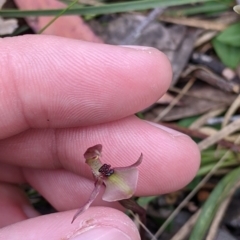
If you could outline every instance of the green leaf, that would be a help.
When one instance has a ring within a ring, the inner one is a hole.
[[[157,7],[161,7],[178,6],[186,4],[191,4],[195,3],[208,2],[212,0],[154,0],[142,0],[140,1],[134,1],[118,3],[107,4],[99,6],[82,7],[70,9],[65,12],[64,15],[75,15],[98,14],[104,14],[124,12],[131,11],[144,10]],[[26,10],[6,9],[2,9],[0,12],[0,17],[11,17],[18,18],[16,17],[37,16],[50,16],[59,14],[64,9],[30,10]]]
[[[222,43],[236,47],[240,47],[240,22],[235,24],[234,24],[229,27],[226,29],[216,37],[217,40]]]
[[[235,159],[237,156],[232,151],[225,149],[207,149],[201,152],[201,166],[206,165],[210,163],[213,163],[219,161],[220,158],[223,157],[224,153],[225,155],[227,151],[229,151],[228,158],[229,159]]]
[[[185,188],[190,191],[191,191],[200,183],[201,179],[202,178],[198,176],[194,178]]]
[[[239,182],[240,180],[240,168],[237,168],[225,176],[217,185],[208,198],[203,207],[199,217],[194,227],[190,237],[189,240],[201,240],[205,239],[205,236],[208,229],[222,202],[225,200],[229,193]]]
[[[203,176],[210,172],[212,169],[216,164],[217,163],[212,163],[214,164],[210,164],[202,166],[199,170],[196,176]],[[224,164],[223,162],[219,168],[220,169],[228,167],[232,167],[240,164],[235,160],[230,160],[232,161],[225,161]]]
[[[219,42],[215,37],[212,42],[214,49],[216,52],[218,56],[225,65],[231,68],[236,68],[240,62],[240,47],[236,47],[222,43],[223,42]]]
[[[137,202],[140,206],[144,207],[148,206],[151,201],[156,199],[158,196],[151,196],[147,197],[140,197],[137,201]]]
[[[198,116],[192,116],[194,117],[190,117],[179,120],[177,124],[182,127],[188,127],[195,121],[200,117]]]
[[[207,14],[211,13],[222,12],[227,10],[230,8],[229,5],[223,3],[215,2],[208,2],[201,5],[182,8],[179,10],[170,10],[166,12],[166,15],[173,16],[189,16],[199,14]]]

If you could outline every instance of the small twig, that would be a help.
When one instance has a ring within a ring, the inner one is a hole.
[[[198,52],[194,52],[191,57],[191,61],[196,64],[204,66],[211,70],[216,74],[218,74],[225,78],[226,80],[231,81],[236,80],[234,81],[239,82],[238,78],[235,72],[231,69],[227,67],[221,62],[217,59],[209,55]]]
[[[233,196],[237,188],[238,189],[240,186],[240,182],[238,182],[235,185],[228,194],[227,198],[225,199],[219,207],[214,219],[212,223],[210,228],[209,229],[208,236],[207,234],[206,240],[215,240],[216,235],[218,230],[219,224],[220,224],[222,219]]]
[[[207,134],[202,133],[199,131],[195,129],[192,129],[181,127],[175,124],[163,123],[160,124],[173,129],[188,135],[192,137],[195,137],[201,139],[205,139],[209,137]],[[218,144],[235,152],[240,152],[240,146],[233,143],[229,141],[221,139],[222,140],[217,141]]]
[[[218,124],[220,123],[221,125],[222,121],[223,123],[224,117],[216,117],[208,119],[207,124],[210,125]],[[236,120],[240,119],[240,115],[236,115],[232,116],[229,120],[231,122],[235,121]]]
[[[154,122],[158,122],[170,112],[171,110],[179,101],[192,86],[194,84],[195,80],[195,78],[193,78],[188,81],[188,82],[184,87],[181,92],[182,93],[179,93],[177,97],[175,97],[167,107],[154,119]]]
[[[208,42],[215,37],[218,33],[217,31],[206,31],[208,32],[204,32],[196,41],[194,45],[194,48],[196,48],[202,45],[207,42]]]
[[[224,174],[224,176],[231,171],[232,171],[232,169],[226,168],[222,169],[220,169],[215,172],[214,175],[215,176],[223,176]]]
[[[124,40],[122,44],[125,45],[134,44],[139,37],[140,37],[143,30],[153,21],[161,14],[165,11],[166,8],[154,8],[150,13],[139,25],[132,34],[131,34]]]
[[[240,95],[237,96],[237,97],[231,105],[227,112],[226,113],[224,117],[224,119],[222,123],[222,128],[223,128],[227,125],[230,120],[232,116],[236,111],[239,108],[240,104]]]
[[[225,111],[226,111],[226,107],[225,106],[223,107],[219,107],[218,105],[217,109],[212,109],[206,113],[204,114],[195,121],[190,125],[189,129],[198,129],[203,126],[203,125],[207,123],[208,120],[221,114]]]
[[[151,237],[152,238],[154,239],[152,240],[157,240],[154,236],[149,230],[143,222],[138,218],[136,218],[135,214],[130,210],[128,210],[130,214],[134,217],[139,224]],[[141,240],[143,240],[142,238]]]
[[[190,92],[188,92],[184,94],[187,96],[192,97],[193,97],[198,99],[211,101],[214,102],[226,104],[227,103],[223,100],[219,99],[214,99],[210,97],[204,96],[202,96],[196,93]],[[170,92],[181,93],[181,91],[182,89],[175,87],[170,87],[169,90]]]
[[[183,226],[171,239],[172,240],[184,240],[190,232],[192,229],[192,228],[196,222],[201,212],[201,209],[199,210],[192,216],[191,217]]]
[[[204,81],[213,86],[215,86],[222,90],[229,92],[239,93],[240,88],[238,84],[232,82],[228,82],[224,80],[224,79],[210,71],[210,70],[202,68],[203,69],[199,69],[193,72],[193,76]]]
[[[132,198],[128,199],[124,199],[119,201],[120,204],[127,209],[132,211],[139,216],[140,220],[141,221],[138,221],[142,223],[140,229],[140,235],[142,240],[146,239],[145,238],[145,230],[148,229],[144,226],[146,226],[146,210],[142,207]],[[146,231],[149,232],[149,231],[150,230]],[[152,235],[153,237],[153,234]]]
[[[183,25],[191,27],[201,28],[203,29],[210,30],[221,31],[227,28],[228,24],[220,22],[207,21],[205,20],[193,18],[179,17],[172,17],[166,16],[162,16],[158,19],[165,22],[168,22]]]
[[[224,128],[219,131],[215,134],[211,136],[210,136],[202,141],[198,144],[200,150],[204,150],[216,143],[220,141],[223,138],[231,134],[240,129],[240,119],[237,120],[231,123]]]

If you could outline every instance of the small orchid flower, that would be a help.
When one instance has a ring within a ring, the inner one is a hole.
[[[135,191],[137,185],[138,177],[138,171],[137,167],[141,164],[143,156],[142,153],[138,160],[133,164],[127,167],[121,167],[111,168],[111,165],[107,164],[103,164],[100,160],[102,150],[102,146],[103,145],[99,144],[92,147],[88,148],[84,155],[85,161],[90,167],[92,171],[93,175],[95,179],[95,187],[91,194],[89,199],[84,206],[81,207],[73,217],[72,222],[82,213],[88,209],[91,204],[95,199],[99,193],[102,185],[105,185],[105,191],[103,195],[102,199],[109,202],[122,200],[131,198]]]

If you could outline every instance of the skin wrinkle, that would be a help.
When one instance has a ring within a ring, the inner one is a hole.
[[[53,138],[52,143],[52,149],[51,147],[52,151],[53,165],[54,168],[59,168],[59,166],[64,166],[63,161],[62,163],[61,158],[59,153],[60,149],[59,151],[58,138],[59,140],[58,133],[58,129],[53,129],[53,135],[52,140]]]
[[[0,162],[0,183],[3,182],[8,183],[21,184],[26,182],[26,178],[25,180],[23,173],[22,168],[16,167],[16,166],[3,163]]]
[[[115,167],[122,166],[126,166],[133,162],[138,158],[140,153],[143,152],[144,160],[140,167],[140,173],[143,174],[139,179],[139,185],[152,184],[152,189],[155,188],[154,193],[160,190],[165,193],[164,189],[175,190],[180,185],[182,186],[193,177],[197,170],[199,157],[196,159],[190,159],[191,152],[197,152],[197,146],[187,137],[176,137],[173,143],[171,135],[160,129],[157,132],[155,127],[134,117],[99,126],[94,126],[86,128],[72,129],[58,129],[58,155],[61,156],[62,167],[88,178],[93,177],[86,171],[84,167],[83,153],[88,147],[101,142],[104,146],[103,161],[110,164]],[[48,139],[51,133],[46,130],[42,136],[32,138],[32,135],[43,133],[38,130],[32,130],[23,138],[26,140],[20,142],[28,145],[31,144],[30,151],[26,152],[26,156],[35,162],[35,167],[39,167],[40,162],[42,167],[51,167],[53,160],[50,159],[52,149],[50,148],[47,140],[43,141],[47,148],[45,153],[41,155],[35,160],[36,156],[35,149],[39,144],[39,139]],[[156,171],[157,155],[162,159],[158,177],[163,179],[160,185],[156,183],[153,184],[151,179],[145,178],[148,174],[143,169],[147,168],[149,172],[157,173]],[[172,174],[178,174],[182,172],[183,177],[181,181],[176,181],[170,186],[168,182],[172,180],[168,170],[171,169]],[[10,149],[2,146],[0,141],[0,154],[7,154],[6,149],[13,155],[9,158],[15,160],[14,154],[19,154],[16,148],[14,152]],[[187,170],[183,163],[188,164],[191,168],[190,174],[186,174]],[[188,144],[188,152],[181,149],[183,144]],[[158,149],[153,143],[157,141],[162,142]],[[118,146],[115,151],[111,150],[113,145],[117,146],[121,145],[121,151]],[[25,164],[30,160],[24,159],[20,162]],[[148,150],[144,146],[147,141],[149,145]],[[23,146],[19,145],[18,149],[24,150]],[[174,145],[178,153],[175,157]],[[149,188],[149,192],[144,194],[152,194]],[[151,159],[150,164],[146,161]],[[139,133],[138,129],[143,129]],[[15,140],[19,143],[19,138]],[[123,134],[121,137],[118,132]],[[134,139],[138,139],[137,143]],[[124,141],[124,145],[120,144]],[[68,149],[72,149],[70,152]]]
[[[27,59],[28,55],[20,55],[17,53],[13,53],[12,55],[12,50],[8,48],[8,56],[13,55],[11,58],[12,59],[8,58],[7,63],[11,65],[10,69],[12,70],[7,72],[12,74],[8,78],[12,80],[12,86],[13,84],[15,90],[14,92],[17,97],[16,98],[16,102],[18,102],[20,106],[22,118],[24,121],[26,126],[22,128],[24,130],[34,125],[33,121],[32,121],[29,113],[33,114],[31,115],[36,115],[36,112],[33,108],[32,111],[28,103],[33,103],[27,99],[25,98],[29,95],[25,93],[26,89],[26,85],[23,89],[23,93],[21,93],[21,89],[18,87],[22,85],[21,76],[25,74],[24,70],[24,66],[26,65],[32,70],[26,73],[31,74],[33,69],[35,69],[30,66],[37,66],[42,64],[38,62],[40,58],[39,57],[37,62],[36,60],[35,62],[36,58]],[[37,82],[33,79],[38,79],[38,78],[37,74],[33,74],[33,76],[27,76],[32,79],[33,81],[29,83],[31,84],[26,83],[27,87],[30,93],[35,88],[37,84]],[[43,110],[38,112],[38,116],[47,115],[43,113],[47,111],[45,107],[42,107],[38,108]],[[39,81],[41,84],[42,85],[42,81]],[[31,86],[35,86],[32,89]],[[39,104],[42,101],[38,101]],[[23,79],[23,83],[24,81],[26,79]],[[53,71],[53,69],[50,70]],[[9,88],[9,83],[8,86]],[[45,119],[48,117],[44,118]]]
[[[3,102],[2,106],[6,105],[6,106],[10,105],[9,108],[7,107],[6,110],[4,108],[0,107],[5,110],[2,110],[5,112],[7,110],[9,112],[4,113],[6,114],[1,114],[2,118],[0,119],[7,119],[2,117],[5,115],[7,115],[6,113],[8,113],[12,110],[10,110],[11,102],[17,103],[18,107],[17,106],[18,112],[19,113],[20,113],[19,108],[19,102],[15,96],[16,90],[16,86],[13,90],[12,87],[9,91],[9,88],[8,79],[10,79],[14,78],[14,72],[10,70],[13,68],[12,64],[12,56],[10,51],[6,51],[9,49],[7,49],[1,53],[1,73],[2,77],[1,81],[1,98],[3,98]],[[8,122],[6,123],[2,123],[1,126],[2,131],[0,132],[4,133],[6,126],[8,126],[12,124]],[[11,93],[11,96],[9,97],[5,96],[6,94],[7,93]],[[5,89],[3,89],[4,87],[5,84]],[[25,129],[24,126],[23,129]],[[10,64],[5,64],[8,63]],[[4,94],[4,97],[2,97],[3,96]]]
[[[24,128],[28,129],[26,128],[31,128],[31,125],[26,116],[27,116],[26,114],[27,112],[24,106],[25,106],[25,102],[24,104],[23,101],[21,100],[23,100],[20,96],[18,86],[17,88],[17,83],[15,78],[13,76],[12,79],[13,85],[15,89],[15,93],[17,97],[20,107],[21,111],[20,111],[22,114],[22,118],[25,123],[26,127]]]
[[[4,219],[0,218],[0,228],[9,224],[24,220],[28,217],[27,216],[22,209],[23,204],[24,206],[29,204],[29,202],[26,196],[23,192],[19,187],[12,184],[6,183],[0,183],[0,194],[1,196],[0,201],[0,205],[5,207],[1,207],[1,215],[2,213],[5,218]]]
[[[26,95],[24,90],[27,86],[21,86],[22,101],[27,105],[28,115],[26,117],[29,123],[33,127],[65,127],[60,125],[59,115],[65,116],[66,121],[71,121],[74,117],[73,127],[82,124],[93,124],[124,117],[134,110],[125,101],[131,102],[136,111],[140,110],[140,104],[144,107],[151,104],[152,100],[147,93],[139,95],[135,94],[129,94],[117,97],[115,91],[126,92],[129,81],[135,86],[134,91],[141,92],[142,88],[151,90],[148,85],[154,82],[154,76],[158,75],[161,63],[151,58],[147,59],[142,56],[144,50],[121,49],[125,51],[119,51],[118,47],[88,43],[84,43],[86,47],[82,48],[82,41],[71,40],[72,45],[67,44],[66,48],[59,47],[61,52],[55,50],[66,41],[65,39],[52,37],[39,36],[43,40],[47,40],[39,51],[39,42],[30,36],[16,37],[15,45],[19,45],[19,39],[25,43],[19,47],[19,55],[15,56],[14,62],[22,62],[31,66],[37,58],[35,66],[31,70],[32,75],[29,87],[33,90],[30,95]],[[75,108],[70,108],[66,101],[68,95],[74,90],[76,100],[81,96],[86,99],[92,98],[93,95],[89,95],[89,90],[96,96],[95,103],[101,103],[101,112],[97,109],[92,108],[90,109],[79,101],[75,102]],[[116,54],[110,54],[98,54],[106,48],[116,49],[118,58],[120,57],[124,59],[126,63],[119,65],[116,61]],[[86,65],[81,63],[81,59],[85,57],[90,65],[101,59],[107,60],[110,64],[104,65],[101,60],[98,67],[89,69]],[[141,70],[143,79],[139,81],[139,71],[132,71],[131,75],[125,71],[125,67],[130,65]],[[155,91],[159,91],[158,95],[163,92],[169,83],[168,81],[161,81]],[[23,79],[27,82],[30,76],[24,77],[25,73],[18,64],[17,66],[18,79]],[[79,116],[83,115],[87,116],[88,111],[94,114],[90,121],[84,121],[81,117],[77,118],[74,114],[77,110]],[[154,68],[156,73],[152,75],[148,82],[144,81],[144,75],[147,77],[149,70]],[[156,50],[152,50],[156,56],[155,58],[166,58]],[[8,38],[8,44],[4,43],[7,49],[12,43],[12,39]],[[47,43],[51,45],[52,40],[56,48],[46,48]],[[38,49],[38,54],[32,62],[30,57],[34,52],[35,56]],[[96,47],[96,52],[88,51],[91,47]],[[114,109],[111,114],[105,114],[110,108]],[[62,55],[65,53],[67,61],[62,58],[57,56]],[[69,61],[72,61],[71,71],[65,70],[70,67]],[[102,84],[104,79],[108,79],[109,84]],[[91,70],[91,81],[89,81],[89,75],[87,70]],[[136,54],[139,52],[138,62],[136,64]],[[34,99],[41,91],[40,99]],[[89,88],[85,91],[81,90],[85,86]],[[76,56],[77,51],[82,52],[82,54]],[[20,57],[24,56],[24,60],[18,61]],[[99,72],[99,69],[105,69],[103,73]],[[46,79],[46,77],[52,75],[53,78]],[[25,47],[29,50],[26,56]],[[26,46],[31,40],[31,46]],[[155,93],[150,95],[156,98]],[[43,116],[36,119],[37,115]],[[55,101],[49,101],[54,97]],[[49,53],[45,56],[46,50]],[[27,42],[22,40],[27,38]],[[77,78],[81,76],[81,81]],[[18,80],[18,85],[22,82]],[[106,96],[106,92],[111,93]],[[116,98],[121,99],[116,102]],[[76,63],[80,62],[79,67]],[[45,61],[41,61],[44,57]],[[138,84],[134,83],[138,80]],[[161,84],[161,92],[159,87]],[[34,94],[37,90],[38,94]],[[30,101],[32,97],[34,101]],[[50,118],[50,122],[46,121]]]

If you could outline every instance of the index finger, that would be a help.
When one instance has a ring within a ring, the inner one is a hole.
[[[148,106],[158,99],[167,89],[171,80],[170,64],[164,54],[155,49],[143,47],[135,48],[113,46],[86,42],[50,36],[23,36],[14,38],[6,38],[1,40],[0,48],[1,54],[0,63],[1,67],[0,78],[1,89],[0,100],[1,104],[0,113],[2,117],[0,121],[0,138],[8,137],[30,128],[58,128],[84,126],[111,121],[128,116]]]

